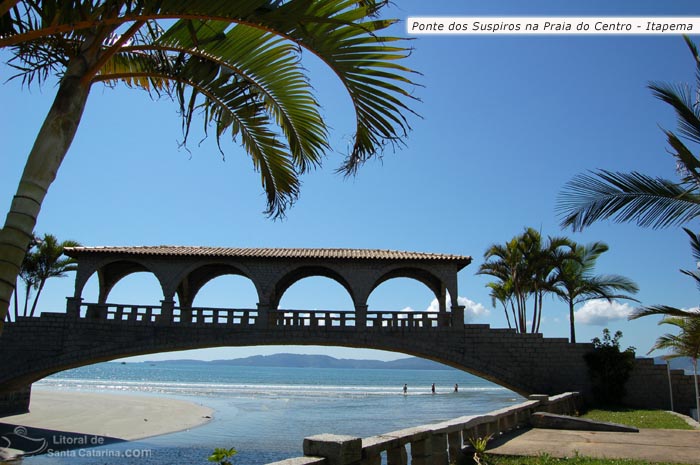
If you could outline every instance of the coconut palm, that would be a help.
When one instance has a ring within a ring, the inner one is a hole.
[[[0,331],[9,305],[10,296],[43,201],[75,135],[93,85],[100,82],[110,87],[122,83],[131,88],[143,89],[155,97],[167,96],[179,103],[185,142],[195,114],[202,114],[205,128],[211,130],[219,144],[227,131],[242,144],[260,175],[267,202],[267,213],[273,217],[282,215],[299,194],[299,175],[319,165],[329,147],[328,134],[299,55],[305,50],[315,55],[333,71],[348,92],[356,122],[354,141],[340,170],[352,175],[363,162],[380,154],[383,147],[400,144],[407,133],[412,71],[400,63],[410,52],[399,38],[383,35],[383,31],[396,21],[378,18],[385,0],[95,0],[91,2],[7,0],[0,2],[0,49],[10,56],[9,64],[26,85],[44,82],[52,76],[58,77],[57,94],[30,152],[19,185],[0,235]]]
[[[508,327],[513,329],[509,314],[509,306],[513,317],[514,323],[516,320],[515,308],[513,303],[512,282],[509,280],[501,282],[489,282],[486,286],[490,288],[490,296],[492,300],[492,306],[496,308],[496,302],[498,302],[502,305],[507,321]]]
[[[22,316],[28,316],[28,305],[32,289],[36,289],[38,282],[38,256],[33,253],[29,252],[24,257],[19,274],[19,279],[23,282],[25,287],[24,304]],[[19,316],[16,309],[15,320]]]
[[[651,176],[634,171],[628,173],[600,170],[578,175],[566,184],[558,200],[557,208],[563,218],[561,225],[578,231],[600,220],[611,219],[617,222],[635,222],[640,226],[658,228],[681,225],[700,217],[700,160],[686,145],[684,141],[700,144],[700,108],[697,101],[697,94],[700,82],[700,56],[694,43],[687,36],[685,40],[692,54],[696,68],[696,88],[663,83],[651,83],[649,87],[655,97],[672,106],[678,116],[678,135],[668,130],[663,130],[677,164],[680,180],[676,181]]]
[[[509,301],[513,311],[513,323],[517,331],[523,333],[527,332],[528,313],[528,302],[532,302],[532,315],[530,332],[539,333],[544,295],[554,290],[553,272],[561,261],[571,257],[571,244],[568,239],[560,237],[549,237],[544,244],[541,234],[533,228],[526,228],[523,234],[513,238],[504,245],[496,244],[489,247],[484,255],[485,262],[481,265],[477,273],[493,276],[500,281],[486,284],[492,289],[492,295],[506,307],[505,300]]]
[[[681,357],[688,357],[692,360],[694,369],[695,395],[697,412],[700,412],[700,399],[698,389],[698,358],[700,358],[700,318],[694,317],[687,317],[665,316],[658,324],[669,324],[677,327],[681,330],[679,334],[666,334],[657,338],[656,342],[649,352],[660,349],[669,349],[673,352],[664,356],[665,359],[671,359]]]
[[[565,259],[557,268],[554,280],[556,284],[554,292],[559,298],[567,303],[569,308],[570,330],[570,339],[572,343],[576,343],[574,306],[590,300],[603,298],[609,301],[613,299],[622,299],[637,300],[627,295],[615,293],[619,291],[634,293],[638,292],[638,287],[634,282],[623,276],[617,275],[593,275],[595,264],[600,255],[609,250],[604,242],[596,242],[584,245],[573,243],[573,252],[577,259]]]
[[[50,234],[45,234],[43,238],[39,243],[36,251],[31,253],[32,259],[35,263],[34,280],[35,282],[34,287],[36,291],[29,316],[34,316],[39,298],[47,280],[51,278],[64,277],[68,272],[77,270],[76,260],[68,257],[62,258],[64,248],[69,247],[80,247],[78,242],[70,240],[63,241],[59,243],[56,237]],[[25,304],[25,317],[26,315],[26,302]]]

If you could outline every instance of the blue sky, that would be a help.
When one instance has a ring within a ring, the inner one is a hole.
[[[485,285],[490,279],[475,275],[487,246],[508,240],[529,225],[548,235],[568,235],[578,242],[605,241],[611,248],[598,262],[597,272],[623,274],[639,283],[641,304],[666,304],[686,308],[698,306],[698,290],[678,269],[695,267],[685,235],[680,229],[654,230],[602,222],[579,234],[561,230],[555,211],[556,198],[564,183],[580,172],[593,169],[636,171],[675,179],[674,163],[660,128],[675,128],[673,112],[645,88],[650,81],[693,82],[693,62],[680,36],[416,36],[409,65],[421,73],[415,95],[420,98],[405,147],[363,167],[356,178],[345,180],[335,173],[352,138],[352,117],[347,96],[331,74],[310,56],[305,59],[332,132],[332,147],[323,168],[304,176],[301,197],[283,222],[264,217],[264,198],[250,160],[235,142],[224,143],[225,161],[212,141],[191,137],[188,152],[177,145],[182,138],[176,106],[168,101],[152,101],[145,93],[125,88],[94,87],[76,138],[43,207],[36,230],[90,245],[201,245],[243,247],[332,247],[392,249],[472,255],[475,262],[460,273],[460,296],[470,300],[476,312],[471,321],[505,327],[502,310],[492,308]],[[387,17],[432,16],[681,16],[700,16],[698,1],[494,1],[402,0],[385,13]],[[13,71],[2,65],[0,125],[3,129],[3,148],[0,163],[0,211],[6,212],[34,137],[55,93],[54,83],[23,90],[19,81],[4,82]],[[578,319],[577,338],[586,342],[607,327],[624,331],[623,345],[633,345],[643,355],[664,330],[653,317],[628,323],[624,317],[627,308],[599,306],[585,308]],[[350,299],[340,285],[323,278],[309,278],[290,288],[280,307],[351,309]],[[403,355],[350,349],[254,347],[213,349],[186,354],[162,354],[146,358],[226,358],[278,352],[322,353],[347,358],[397,358]],[[370,309],[427,309],[434,296],[416,281],[399,279],[386,282],[369,298]],[[254,308],[256,301],[252,286],[242,278],[223,277],[205,287],[195,305]],[[136,273],[115,287],[109,301],[152,304],[161,299],[154,277]],[[568,337],[567,309],[561,301],[546,301],[542,330],[546,337]],[[72,294],[73,278],[50,281],[39,306],[45,311],[64,311],[65,297]],[[96,301],[95,279],[83,296]],[[404,22],[395,27],[395,34],[406,35]]]

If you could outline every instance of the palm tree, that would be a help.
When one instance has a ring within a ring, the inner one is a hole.
[[[596,276],[592,274],[596,262],[600,255],[608,250],[608,246],[602,242],[596,242],[586,245],[573,243],[573,252],[577,259],[565,259],[557,268],[554,280],[556,282],[555,293],[559,298],[567,303],[569,307],[570,331],[571,335],[570,339],[572,343],[576,343],[575,328],[575,316],[574,307],[579,304],[590,300],[604,298],[611,302],[613,298],[622,299],[637,300],[627,295],[615,293],[619,291],[634,293],[638,292],[638,287],[634,282],[623,276],[617,275],[608,275]]]
[[[696,318],[700,320],[700,312],[689,311],[669,306],[661,305],[654,305],[656,306],[641,307],[635,310],[629,318],[631,320],[651,315],[660,315],[664,316]],[[683,229],[689,237],[693,256],[699,266],[700,264],[700,235],[694,233],[686,228]],[[684,274],[690,276],[695,282],[700,291],[700,272],[688,270],[679,270]]]
[[[533,228],[526,228],[524,233],[513,238],[504,245],[495,244],[489,247],[484,255],[485,262],[481,265],[477,273],[493,276],[500,281],[486,284],[492,289],[491,296],[502,303],[505,309],[507,300],[513,308],[513,321],[516,331],[523,333],[527,332],[528,310],[528,301],[532,302],[532,316],[530,332],[539,333],[544,295],[554,290],[553,272],[561,261],[571,257],[571,244],[568,239],[560,237],[549,237],[544,245],[541,234]]]
[[[693,363],[695,388],[696,409],[700,414],[700,399],[698,389],[698,358],[700,358],[700,318],[666,316],[658,324],[669,324],[680,328],[680,333],[676,335],[672,334],[666,334],[659,337],[654,345],[649,352],[659,349],[670,349],[672,353],[664,356],[665,359],[671,359],[681,357],[690,357]]]
[[[363,162],[380,154],[383,147],[401,144],[407,133],[412,71],[399,63],[410,53],[400,38],[383,35],[383,31],[396,21],[377,17],[386,0],[95,0],[91,2],[0,0],[0,49],[9,51],[11,64],[25,84],[41,83],[53,75],[58,77],[57,94],[29,154],[19,185],[0,235],[0,333],[12,291],[43,200],[73,140],[93,84],[103,83],[110,87],[120,83],[149,92],[153,96],[167,96],[179,103],[185,142],[196,112],[203,115],[205,129],[210,128],[219,143],[227,131],[246,148],[260,177],[266,195],[268,216],[281,216],[299,194],[299,175],[319,165],[329,147],[327,130],[300,59],[302,49],[317,56],[334,72],[349,94],[356,123],[354,142],[340,171],[353,175]]]
[[[513,321],[517,322],[514,304],[513,303],[512,281],[508,280],[503,282],[491,282],[485,285],[491,289],[490,294],[492,301],[492,306],[496,308],[496,302],[499,302],[502,306],[507,320],[508,328],[513,328],[508,311],[509,311],[509,307],[513,316]]]
[[[76,261],[72,258],[61,258],[64,248],[69,247],[80,247],[78,242],[70,240],[63,241],[59,243],[56,237],[50,234],[45,234],[38,246],[37,250],[32,254],[36,263],[35,278],[35,286],[36,292],[29,316],[33,318],[39,298],[46,282],[49,278],[65,277],[66,273],[77,269]]]
[[[676,160],[680,178],[678,182],[635,172],[625,173],[602,170],[578,175],[566,184],[558,200],[557,209],[562,216],[562,227],[570,227],[577,232],[601,219],[612,219],[617,222],[635,222],[640,226],[658,228],[681,225],[700,217],[700,159],[685,145],[684,140],[700,144],[700,108],[697,101],[697,89],[663,83],[651,83],[649,87],[655,97],[672,106],[678,117],[678,135],[668,130],[664,130],[672,154]],[[685,40],[693,56],[697,73],[700,80],[700,56],[694,43],[687,36]]]
[[[23,316],[28,316],[28,302],[29,302],[32,289],[36,289],[38,281],[38,257],[35,253],[29,252],[25,256],[23,260],[19,274],[19,278],[24,284],[25,288]],[[15,317],[15,321],[19,315],[16,312]]]

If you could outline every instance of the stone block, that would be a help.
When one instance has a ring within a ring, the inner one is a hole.
[[[304,439],[303,444],[303,451],[306,456],[326,457],[328,465],[350,465],[359,463],[362,458],[362,439],[357,437],[342,435],[324,434],[309,437]]]

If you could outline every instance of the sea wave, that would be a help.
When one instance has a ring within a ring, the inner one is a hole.
[[[60,378],[52,377],[37,382],[34,386],[65,390],[93,390],[117,392],[131,392],[202,396],[231,397],[335,397],[346,398],[403,395],[401,387],[380,386],[288,384],[250,384],[186,382],[138,381]],[[459,394],[463,395],[502,391],[508,391],[500,386],[464,386],[460,388]],[[412,396],[421,395],[433,395],[428,389],[409,389],[408,395]],[[450,389],[437,390],[437,395],[454,394]]]

